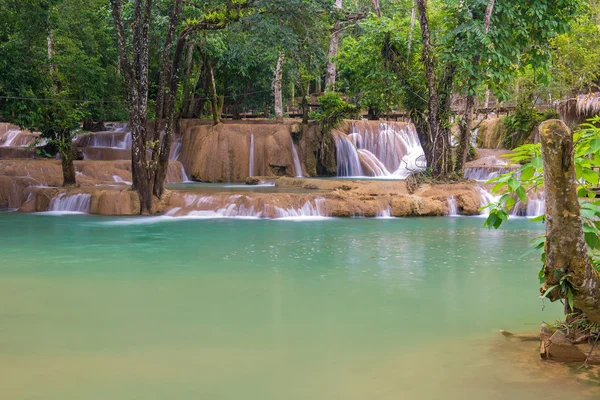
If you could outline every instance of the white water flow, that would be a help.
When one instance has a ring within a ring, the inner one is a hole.
[[[454,197],[450,197],[448,200],[449,212],[448,216],[459,216],[458,209],[455,198]]]
[[[0,138],[0,146],[5,147],[10,147],[15,138],[22,132],[19,130],[7,130]]]
[[[484,182],[488,180],[499,176],[499,175],[507,173],[511,171],[511,168],[493,167],[470,167],[465,169],[464,178]]]
[[[182,138],[180,138],[174,142],[173,143],[171,147],[170,155],[169,156],[169,160],[174,161],[178,160],[181,154],[182,146]]]
[[[181,168],[182,180],[184,182],[191,182],[191,181],[187,175],[184,167],[181,164]]]
[[[308,201],[301,207],[299,208],[290,207],[286,208],[275,207],[275,218],[285,220],[313,220],[327,218],[321,207],[326,200],[323,198],[316,198],[314,202]]]
[[[209,219],[214,218],[240,218],[298,220],[311,220],[327,218],[327,215],[324,209],[325,198],[319,198],[306,201],[295,206],[290,205],[278,207],[265,204],[261,201],[257,201],[242,195],[234,195],[220,196],[185,194],[183,200],[183,204],[179,207],[173,208],[165,214],[166,217],[191,218]]]
[[[333,132],[336,145],[337,175],[340,176],[364,176],[363,171],[356,146],[355,145],[348,135],[336,132]]]
[[[113,179],[115,182],[116,183],[121,183],[129,185],[133,184],[131,183],[133,182],[123,180],[121,177],[117,175],[113,175]]]
[[[376,213],[376,214],[375,218],[380,219],[390,219],[394,218],[392,215],[392,210],[390,206],[389,205],[385,208],[379,209]]]
[[[249,176],[254,176],[254,161],[255,145],[254,134],[251,134],[250,141],[249,165]]]
[[[412,172],[422,170],[425,166],[425,156],[413,124],[409,124],[400,128],[393,124],[381,123],[376,130],[365,129],[360,130],[354,123],[350,135],[334,134],[337,150],[338,176],[369,176],[400,179],[404,179]],[[350,138],[351,146],[347,143],[346,138]]]
[[[89,213],[90,210],[91,196],[90,194],[86,194],[66,195],[63,192],[56,197],[52,199],[49,207],[49,211],[56,212],[66,212]]]
[[[301,165],[297,151],[292,137],[290,135],[290,142],[291,146],[294,165],[296,177],[302,177],[303,173]]]
[[[510,215],[524,217],[535,217],[545,214],[545,197],[544,192],[539,191],[537,192],[531,192],[527,194],[528,198],[527,203],[523,204],[522,202],[518,201],[510,212]],[[480,206],[484,207],[491,203],[499,200],[501,196],[492,194],[486,189],[482,187],[476,187],[476,189],[480,195]],[[489,215],[489,209],[483,209],[480,213],[480,215]]]

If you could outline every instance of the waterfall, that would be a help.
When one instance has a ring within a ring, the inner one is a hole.
[[[479,130],[479,128],[477,128],[473,131],[472,132],[470,138],[470,142],[471,146],[476,147],[477,147],[477,141]]]
[[[542,215],[545,213],[545,196],[544,192],[537,192],[529,193],[526,205],[519,201],[515,205],[511,211],[511,215],[515,216],[534,217]]]
[[[77,194],[68,196],[62,193],[50,201],[49,211],[56,212],[64,212],[85,213],[89,213],[91,200],[91,194]]]
[[[507,173],[512,170],[509,168],[487,167],[469,167],[465,169],[464,178],[484,182],[488,180],[499,176],[499,175]]]
[[[459,216],[458,209],[455,198],[453,196],[449,198],[448,197],[449,214],[447,215],[452,216]]]
[[[13,141],[21,132],[20,130],[8,130],[0,137],[0,141],[2,141],[1,147],[9,147],[11,146]]]
[[[323,198],[316,198],[313,205],[312,201],[307,201],[301,208],[292,208],[294,207],[285,208],[275,207],[275,218],[283,220],[314,220],[328,218],[322,209],[322,205],[326,200]]]
[[[357,124],[353,124],[351,133],[347,135],[338,133],[334,134],[337,150],[338,176],[371,176],[404,179],[412,172],[423,169],[424,153],[414,127],[411,123],[398,129],[394,124],[380,123],[377,130],[371,130],[367,128],[358,129]]]
[[[290,135],[290,140],[291,146],[294,165],[296,176],[297,177],[303,177],[303,174],[300,161],[298,155],[298,154],[293,141],[293,139]]]
[[[340,176],[364,176],[360,161],[357,149],[352,140],[346,135],[342,133],[333,132],[333,134],[336,145],[337,175]]]
[[[121,177],[117,175],[113,175],[113,179],[115,182],[116,183],[121,183],[129,185],[133,184],[131,183],[133,182],[123,180]]]
[[[249,176],[254,176],[254,161],[255,145],[254,134],[251,134],[250,141],[249,165]]]
[[[191,181],[188,177],[186,173],[185,169],[182,164],[181,166],[182,182],[191,182]]]
[[[170,161],[174,161],[178,160],[181,154],[182,146],[182,138],[180,138],[174,142],[171,148],[169,159]]]
[[[380,219],[390,219],[394,218],[392,215],[392,210],[390,206],[389,205],[385,208],[384,208],[377,210],[375,218]]]
[[[370,172],[372,176],[389,176],[390,174],[385,166],[374,154],[367,150],[363,149],[359,149],[358,152],[361,162],[363,166],[363,171],[366,169]]]
[[[518,200],[510,213],[511,216],[534,217],[542,215],[545,213],[545,196],[543,192],[539,191],[539,192],[528,193],[528,199],[526,205],[519,201]],[[480,205],[482,207],[499,200],[500,196],[496,196],[492,194],[484,188],[480,187],[474,188],[479,192],[481,200]],[[488,215],[489,211],[486,209],[479,214],[483,215]]]
[[[123,140],[123,141],[118,142],[117,147],[116,145],[117,148],[128,149],[132,148],[132,136],[131,132],[127,132]]]

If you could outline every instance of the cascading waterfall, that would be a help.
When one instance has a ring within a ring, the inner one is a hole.
[[[526,205],[519,201],[518,200],[509,214],[513,216],[532,217],[536,217],[545,214],[545,194],[541,191],[528,193],[528,199]],[[486,206],[491,203],[499,200],[501,196],[495,196],[483,187],[476,187],[476,189],[480,195],[481,200],[480,205],[482,207]],[[485,209],[480,212],[480,215],[489,215],[489,209]]]
[[[56,212],[89,213],[90,209],[91,198],[91,194],[82,194],[68,195],[61,193],[50,201],[49,211]]]
[[[0,146],[5,147],[9,147],[11,146],[13,141],[21,132],[20,130],[8,130],[1,136],[0,137]]]
[[[254,200],[245,196],[239,195],[228,195],[224,196],[214,195],[205,195],[185,194],[183,198],[183,204],[168,211],[165,215],[169,217],[208,218],[259,218],[268,219],[301,220],[320,219],[327,218],[324,208],[325,198],[319,198],[308,200],[297,206],[288,205],[279,207],[265,204],[260,200]]]
[[[301,165],[297,151],[292,137],[290,135],[290,141],[292,152],[295,171],[296,177],[302,177],[303,173]]]
[[[511,171],[511,168],[486,167],[469,167],[465,169],[464,178],[484,182],[490,179],[494,178]]]
[[[275,218],[280,219],[294,220],[307,219],[318,219],[327,218],[327,217],[322,210],[322,205],[326,200],[323,198],[315,198],[314,203],[308,200],[301,208],[292,208],[294,207],[285,208],[275,207]]]
[[[371,176],[401,179],[406,178],[411,172],[423,169],[424,153],[414,127],[411,123],[401,128],[397,128],[393,124],[381,123],[377,131],[366,129],[360,131],[354,123],[352,127],[352,132],[348,135],[338,133],[334,134],[337,150],[338,176]]]
[[[191,181],[187,175],[184,167],[181,164],[181,168],[182,182],[191,182]]]
[[[448,197],[449,216],[457,216],[459,215],[456,201],[454,197],[450,197],[449,199]]]
[[[254,161],[255,145],[254,134],[251,134],[250,141],[249,165],[249,176],[254,176]]]
[[[360,161],[357,149],[355,145],[348,135],[336,132],[332,132],[336,145],[337,175],[340,176],[364,176]]]
[[[528,199],[526,205],[519,201],[515,205],[511,211],[511,215],[516,216],[534,217],[542,215],[545,213],[545,194],[540,191],[538,192],[528,193]]]
[[[169,158],[170,161],[174,161],[178,160],[181,154],[182,146],[182,138],[179,138],[179,139],[174,142],[173,142],[170,153]]]
[[[367,167],[375,173],[375,176],[387,176],[391,175],[385,166],[374,154],[369,151],[365,149],[358,149],[358,153],[361,160],[364,165],[365,163]]]
[[[380,219],[389,219],[396,218],[392,216],[392,210],[390,206],[388,205],[387,207],[377,210],[375,218]]]

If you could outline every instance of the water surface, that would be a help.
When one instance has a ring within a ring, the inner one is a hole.
[[[512,221],[501,231],[482,230],[480,218],[433,218],[378,220],[360,219],[301,222],[269,220],[200,220],[105,218],[82,215],[53,216],[1,213],[0,218],[0,398],[6,399],[84,400],[177,399],[328,399],[594,399],[600,394],[596,387],[579,385],[566,370],[549,367],[537,361],[535,344],[516,350],[496,332],[502,328],[518,332],[536,332],[541,321],[559,317],[561,307],[547,306],[544,311],[537,294],[537,263],[534,257],[518,258],[527,248],[529,239],[541,233],[542,226],[525,220]]]

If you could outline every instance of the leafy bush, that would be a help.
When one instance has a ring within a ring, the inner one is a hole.
[[[540,123],[549,119],[559,118],[558,113],[553,109],[548,109],[541,113],[536,110],[532,104],[521,104],[518,105],[514,114],[510,115],[503,119],[504,125],[508,133],[503,140],[504,147],[511,149],[515,148],[525,143],[533,131]]]
[[[310,113],[310,118],[315,120],[321,123],[323,130],[327,132],[334,128],[341,121],[346,118],[352,119],[357,117],[358,112],[357,108],[343,100],[339,93],[331,91],[327,91],[323,96],[318,97],[318,101],[321,106],[321,109]]]

